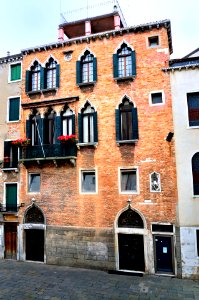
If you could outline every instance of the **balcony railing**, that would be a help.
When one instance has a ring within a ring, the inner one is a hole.
[[[4,204],[6,205],[0,204],[0,211],[3,212],[13,213],[18,212],[20,206],[16,204]]]
[[[24,163],[26,162],[37,161],[41,162],[42,161],[47,161],[51,160],[55,161],[60,160],[70,160],[73,164],[77,157],[77,148],[75,143],[67,144],[62,143],[64,144],[53,144],[40,146],[40,145],[31,146],[21,147],[20,152],[20,157],[19,161]]]
[[[4,169],[14,169],[18,168],[18,160],[11,161],[10,158],[11,157],[4,157],[4,159],[2,167]]]

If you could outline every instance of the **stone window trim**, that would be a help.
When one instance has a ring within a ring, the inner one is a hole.
[[[165,105],[165,95],[164,90],[154,90],[153,92],[152,90],[149,94],[149,106],[156,106]],[[156,94],[161,94],[162,96],[162,102],[160,103],[155,103],[155,105],[152,101],[152,96]]]
[[[93,168],[89,169],[85,168],[84,170],[84,168],[80,168],[79,171],[79,193],[82,195],[97,195],[98,193],[98,172],[97,168]],[[95,173],[95,191],[82,191],[82,177],[84,173],[88,173],[87,174],[91,173]]]
[[[195,113],[193,110],[193,115],[197,116],[196,115],[196,112],[198,117],[198,112],[196,111],[199,111],[198,104],[191,107],[193,105],[190,105],[191,97],[194,97],[199,98],[199,91],[197,90],[192,90],[194,91],[187,92],[186,96],[187,108],[187,129],[197,129],[199,128],[199,124],[197,124],[199,121],[198,122],[199,117],[197,120],[194,116],[194,118],[192,121],[191,114],[191,109],[195,109]]]
[[[40,194],[41,180],[41,174],[38,172],[28,172],[27,175],[28,179],[27,182],[27,190],[28,194]],[[40,177],[40,182],[39,191],[30,191],[30,184],[31,176],[32,176],[36,175],[34,176],[39,175]]]
[[[132,194],[136,195],[140,194],[139,183],[139,171],[138,166],[132,166],[128,167],[118,167],[118,180],[119,194],[128,195],[132,195]],[[122,172],[129,172],[127,171],[132,172],[130,171],[135,171],[136,175],[136,188],[137,189],[133,190],[122,191],[122,186],[121,188],[122,180]]]
[[[16,96],[12,96],[8,97],[7,104],[7,123],[13,123],[20,122],[21,120],[21,108],[20,110],[21,106],[21,96],[17,95]],[[17,99],[19,99],[19,116],[17,120],[10,120],[10,114],[9,116],[10,108],[10,100],[15,99],[19,98]]]
[[[15,62],[10,64],[9,66],[8,77],[8,83],[12,83],[19,82],[22,80],[22,62],[18,61],[20,62]],[[11,80],[11,70],[12,66],[14,66],[15,65],[20,65],[21,67],[20,79],[15,80]]]
[[[160,35],[158,34],[152,34],[154,35],[150,35],[146,37],[146,47],[150,49],[152,48],[152,49],[156,48],[160,48],[161,44],[161,42]]]

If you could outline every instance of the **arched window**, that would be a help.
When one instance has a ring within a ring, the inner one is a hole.
[[[160,178],[160,174],[156,172],[152,172],[154,173],[150,174],[150,191],[153,192],[160,192],[161,190]]]
[[[47,89],[51,88],[55,88],[56,86],[56,67],[57,63],[55,62],[53,58],[50,58],[48,63],[46,65],[46,87]]]
[[[197,154],[196,152],[192,158],[192,167],[193,183],[193,194],[195,195],[199,195],[199,152],[197,152]]]
[[[67,107],[61,115],[62,121],[62,135],[70,135],[75,133],[75,116],[73,112],[70,108]]]
[[[130,208],[129,208],[121,214],[118,219],[118,227],[136,228],[144,228],[144,223],[140,215],[135,211]]]
[[[56,114],[53,110],[49,109],[47,113],[45,114],[43,130],[44,138],[43,137],[44,143],[45,144],[55,144],[56,140],[55,142],[55,122]]]
[[[125,43],[123,43],[119,49],[118,49],[116,54],[113,55],[113,60],[114,74],[114,78],[124,78],[131,77],[136,75],[136,69],[135,52]]]
[[[36,61],[35,61],[33,66],[31,68],[31,83],[32,89],[30,90],[35,91],[40,90],[40,72],[41,68],[40,64]]]
[[[133,103],[129,101],[130,100],[126,97],[125,96],[122,102],[119,106],[119,109],[116,109],[116,140],[118,141],[122,141],[137,140],[138,138],[138,125],[137,108],[134,108],[134,107]]]
[[[92,143],[97,142],[98,138],[97,137],[97,112],[95,112],[95,109],[87,102],[85,105],[82,109],[80,114],[78,114],[79,135],[79,142],[82,143]]]
[[[94,82],[97,80],[97,60],[92,53],[89,52],[91,51],[86,50],[84,54],[79,61],[76,62],[76,72],[77,84],[93,83]]]

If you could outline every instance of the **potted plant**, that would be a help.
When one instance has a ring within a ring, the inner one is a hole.
[[[30,144],[30,142],[31,140],[27,138],[23,138],[19,139],[12,141],[12,144],[18,146],[18,147],[23,146],[29,146]]]
[[[58,139],[61,143],[68,144],[75,144],[76,142],[76,135],[72,134],[70,135],[62,135],[57,138],[57,141]]]

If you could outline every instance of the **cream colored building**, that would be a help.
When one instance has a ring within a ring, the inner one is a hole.
[[[176,150],[177,175],[178,189],[178,205],[180,232],[182,268],[182,277],[196,278],[199,279],[199,48],[182,59],[171,60],[169,69],[166,70],[170,72],[173,103],[174,133]]]

